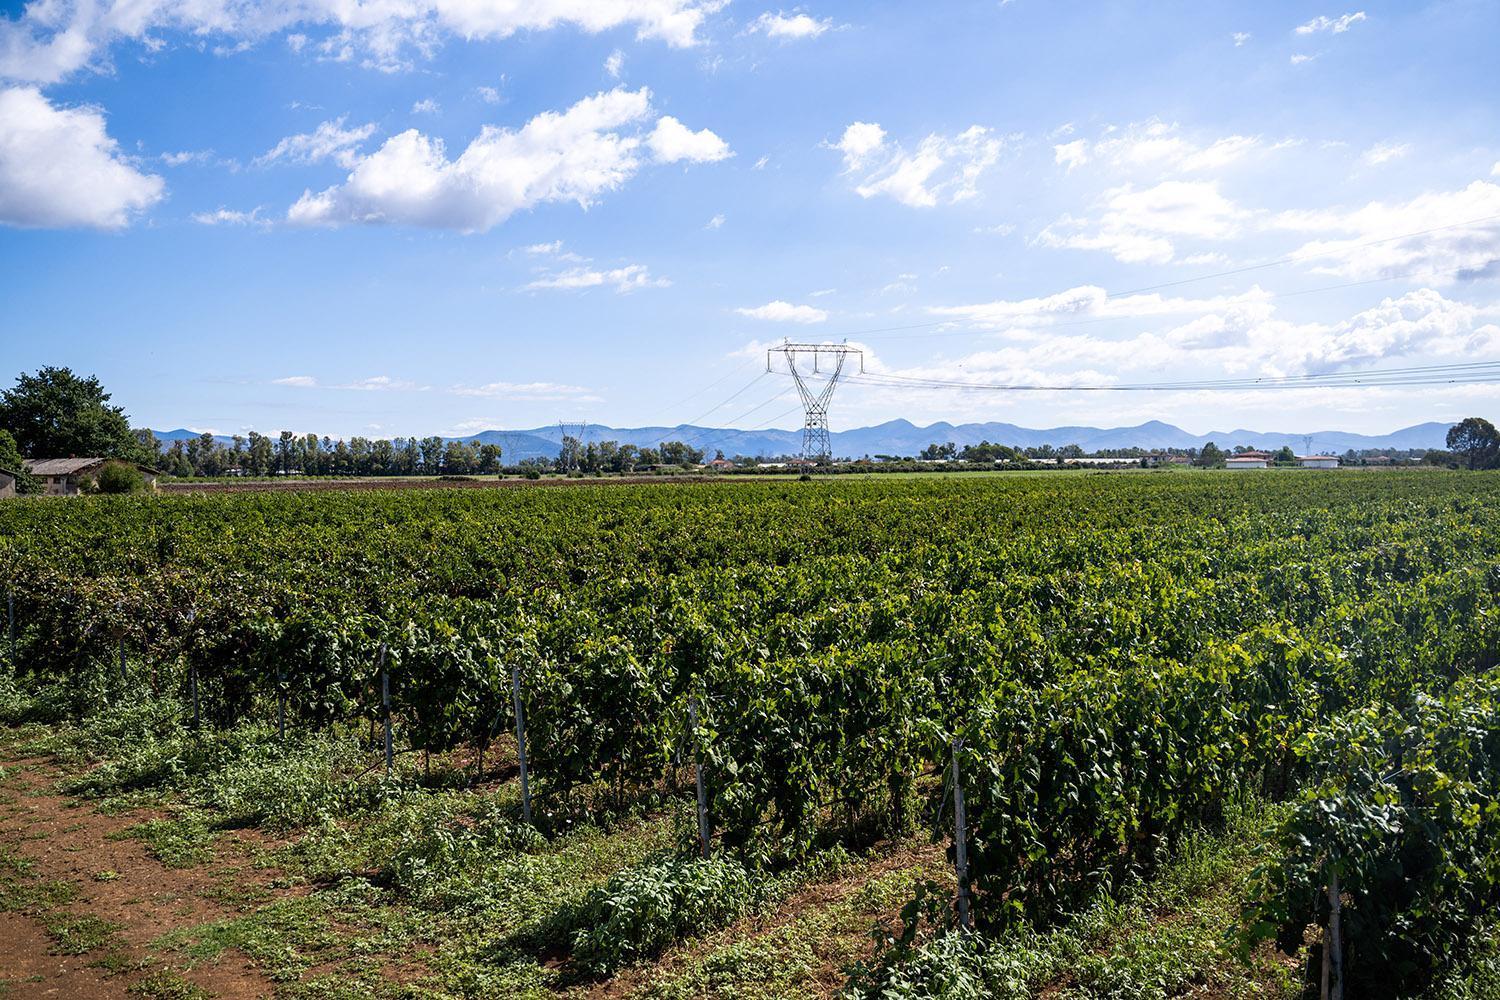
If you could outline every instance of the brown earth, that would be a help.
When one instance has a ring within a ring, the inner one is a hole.
[[[163,933],[235,916],[238,912],[221,898],[244,894],[246,888],[265,884],[274,874],[250,866],[253,835],[242,830],[225,834],[214,862],[186,870],[168,868],[149,855],[141,840],[109,838],[156,814],[140,811],[125,815],[105,815],[86,803],[55,793],[63,772],[48,761],[4,760],[5,790],[13,797],[0,811],[0,843],[35,863],[31,878],[70,883],[76,893],[72,901],[58,908],[74,916],[95,916],[118,926],[116,942],[80,956],[59,955],[40,912],[0,912],[0,995],[8,1000],[126,998],[128,987],[164,967],[150,945]],[[274,987],[241,955],[232,952],[194,969],[177,969],[186,980],[226,1000],[271,996]],[[110,969],[95,967],[107,956]]]

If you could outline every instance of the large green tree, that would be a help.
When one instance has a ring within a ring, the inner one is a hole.
[[[23,469],[21,455],[14,438],[8,431],[0,428],[0,469],[17,475],[17,492],[28,493],[38,492],[38,485],[35,479]]]
[[[1446,438],[1447,449],[1471,469],[1493,468],[1500,464],[1500,432],[1487,420],[1477,417],[1469,417],[1450,428]]]
[[[45,367],[32,374],[20,374],[14,387],[0,393],[0,427],[11,432],[22,455],[33,458],[78,457],[103,457],[141,460],[141,444],[132,433],[124,409],[109,404],[110,397],[96,377],[81,378],[67,368]]]

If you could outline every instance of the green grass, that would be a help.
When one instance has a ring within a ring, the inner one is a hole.
[[[105,920],[91,914],[76,914],[61,910],[48,913],[42,920],[52,942],[54,953],[65,955],[82,955],[115,945],[117,932],[122,926]]]

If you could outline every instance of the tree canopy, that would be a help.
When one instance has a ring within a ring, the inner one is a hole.
[[[1470,469],[1494,468],[1500,465],[1500,432],[1488,421],[1479,417],[1469,417],[1450,428],[1445,441],[1449,450]]]
[[[22,455],[30,458],[99,457],[140,460],[140,443],[131,431],[128,418],[121,407],[109,405],[110,397],[96,376],[78,377],[69,368],[43,367],[34,374],[20,374],[14,387],[0,393],[0,427],[11,433]]]

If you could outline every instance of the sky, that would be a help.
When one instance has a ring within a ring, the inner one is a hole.
[[[38,0],[0,3],[0,377],[55,364],[98,375],[139,427],[376,436],[450,434],[554,424],[799,426],[802,414],[786,367],[768,374],[766,350],[786,340],[854,344],[868,373],[996,384],[1099,385],[1407,367],[1500,359],[1500,3],[924,2],[814,2],[794,7],[735,0]],[[850,382],[836,388],[830,418],[834,430],[893,420],[1120,426],[1159,418],[1198,433],[1219,429],[1388,431],[1423,421],[1497,414],[1500,384],[1279,391],[986,392]]]

